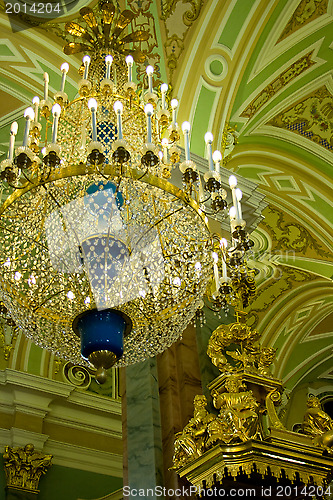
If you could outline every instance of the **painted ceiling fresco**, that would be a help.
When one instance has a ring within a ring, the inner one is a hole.
[[[205,157],[204,135],[207,130],[213,131],[215,149],[225,149],[225,167],[257,183],[268,204],[263,214],[265,218],[253,233],[254,247],[253,265],[258,269],[258,295],[249,309],[250,320],[261,332],[264,343],[279,348],[275,370],[290,390],[298,384],[322,378],[328,381],[333,378],[332,369],[332,211],[333,117],[333,0],[160,0],[128,0],[126,7],[136,12],[138,25],[149,27],[152,33],[151,46],[146,52],[146,61],[155,65],[160,81],[168,81],[172,86],[173,96],[181,100],[178,122],[188,120],[192,123],[191,151]],[[0,153],[6,154],[10,123],[15,119],[22,122],[22,111],[34,95],[42,93],[42,76],[45,70],[50,74],[50,90],[55,92],[60,83],[60,65],[64,59],[62,51],[63,40],[56,35],[56,26],[50,31],[45,25],[14,32],[2,6],[0,48],[1,70]],[[75,56],[67,56],[70,67],[68,78],[68,93],[72,98],[76,92],[77,71],[81,60]],[[14,363],[32,363],[22,345]],[[78,17],[73,10],[66,20]],[[65,20],[59,18],[54,25]]]

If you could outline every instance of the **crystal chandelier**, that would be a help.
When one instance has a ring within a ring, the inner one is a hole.
[[[82,23],[68,22],[65,30],[75,39],[63,48],[66,55],[88,50],[92,56],[83,56],[82,77],[78,84],[78,96],[69,103],[65,88],[68,63],[61,65],[61,88],[50,101],[48,89],[48,75],[44,73],[44,99],[35,98],[25,113],[25,126],[22,145],[15,149],[16,121],[11,126],[8,158],[2,162],[2,184],[0,272],[1,279],[0,298],[18,327],[37,344],[74,363],[93,365],[101,382],[105,377],[105,370],[115,364],[119,366],[137,362],[160,353],[178,339],[205,299],[216,309],[241,301],[245,306],[255,291],[254,278],[245,261],[245,254],[251,246],[242,216],[241,196],[235,176],[229,178],[234,206],[228,207],[226,191],[221,184],[220,172],[221,152],[212,152],[213,135],[208,132],[205,137],[209,168],[202,179],[190,154],[190,123],[183,123],[185,161],[180,161],[182,151],[177,144],[180,139],[180,129],[177,123],[177,99],[169,100],[167,84],[162,84],[157,91],[154,87],[154,67],[146,68],[146,88],[139,93],[132,74],[134,60],[141,63],[144,58],[139,49],[126,49],[126,44],[147,39],[150,34],[142,30],[130,31],[134,13],[126,10],[116,15],[114,5],[106,2],[94,12],[89,8],[81,9]],[[209,231],[209,220],[219,218],[230,215],[231,241]],[[175,180],[179,168],[182,178],[182,187]]]

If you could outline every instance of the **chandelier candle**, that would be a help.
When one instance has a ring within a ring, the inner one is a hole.
[[[40,101],[38,97],[39,96],[35,96],[32,101],[32,102],[34,106],[34,118],[35,122],[38,122],[38,110]]]
[[[218,262],[218,254],[215,252],[212,253],[213,262],[214,262],[213,266],[214,272],[214,276],[216,289],[218,292],[219,288],[219,274],[217,262]]]
[[[53,119],[52,132],[52,143],[55,144],[57,143],[58,123],[59,117],[61,113],[61,108],[59,104],[54,104],[52,108]]]
[[[28,107],[25,111],[24,116],[26,119],[26,121],[24,135],[22,146],[27,148],[28,144],[30,127],[30,122],[34,120],[34,111],[32,107]]]
[[[125,60],[127,65],[128,71],[128,83],[132,83],[132,71],[133,63],[134,61],[132,56],[130,55],[128,55]]]
[[[153,93],[153,81],[152,77],[154,70],[154,68],[153,67],[149,65],[146,69],[146,72],[148,76],[148,89],[149,93]]]
[[[152,127],[151,118],[153,114],[154,110],[153,105],[149,103],[145,106],[144,110],[147,117],[147,143],[150,144],[152,143]]]
[[[122,140],[123,139],[122,128],[122,118],[123,106],[121,102],[120,101],[116,101],[114,104],[114,111],[116,112],[117,116],[117,120],[118,136],[118,140]]]
[[[223,237],[220,241],[220,245],[222,252],[222,279],[224,282],[227,281],[227,273],[226,258],[227,240],[224,238]]]
[[[242,220],[242,211],[241,206],[242,192],[238,187],[235,191],[236,199],[236,211],[240,220]]]
[[[176,118],[177,120],[177,114],[178,100],[176,99],[172,99],[170,105],[171,103],[172,113],[172,127],[175,128],[177,127]]]
[[[209,170],[212,172],[214,172],[214,164],[212,154],[212,146],[213,136],[211,132],[207,132],[205,135],[205,140],[207,147],[207,153],[209,165]]]
[[[213,155],[212,155],[215,166],[215,172],[218,174],[220,174],[220,163],[222,160],[222,155],[220,151],[218,150],[217,150],[213,152]]]
[[[88,74],[90,62],[90,57],[87,55],[85,55],[82,60],[84,65],[84,72],[83,79],[87,80],[86,79],[88,78]]]
[[[91,112],[92,124],[92,140],[93,142],[97,142],[97,121],[96,114],[97,106],[97,102],[94,98],[90,98],[88,102],[88,108],[89,108]]]
[[[18,125],[17,122],[13,122],[11,126],[10,133],[9,147],[8,158],[9,160],[13,160],[13,156],[15,141],[15,137],[17,133],[18,129]]]
[[[229,178],[229,185],[231,189],[232,193],[233,205],[235,213],[235,214],[234,218],[237,220],[241,220],[240,214],[239,211],[239,203],[236,196],[236,192],[237,180],[235,176],[233,175],[232,174]]]
[[[184,135],[184,143],[185,155],[185,159],[186,161],[190,161],[190,144],[189,137],[190,127],[190,123],[186,121],[187,122],[183,122],[182,126],[182,130]]]
[[[105,78],[108,80],[110,79],[111,65],[113,61],[113,57],[111,55],[107,55],[105,58],[106,68],[106,74]]]
[[[166,165],[168,161],[168,146],[169,142],[167,138],[163,138],[161,142],[163,153],[163,161]]]
[[[162,109],[164,110],[168,109],[166,107],[166,94],[168,90],[168,85],[165,83],[163,83],[160,88],[162,97]]]
[[[61,67],[62,77],[60,92],[64,92],[66,77],[67,73],[69,69],[69,67],[68,63],[63,63]]]

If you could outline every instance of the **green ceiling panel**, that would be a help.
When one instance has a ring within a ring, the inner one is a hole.
[[[228,47],[231,51],[242,27],[254,3],[253,0],[238,0],[235,5],[229,17],[218,41],[218,43],[223,45]]]
[[[15,55],[10,49],[7,44],[3,43],[1,43],[0,46],[0,59],[4,57],[15,57]]]
[[[211,91],[202,85],[197,103],[195,114],[192,127],[191,138],[191,150],[192,152],[205,157],[205,145],[204,136],[208,129],[211,111],[212,110],[215,98],[215,92]]]

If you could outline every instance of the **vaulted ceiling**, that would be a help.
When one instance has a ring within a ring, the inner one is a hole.
[[[333,0],[183,0],[128,0],[127,7],[137,13],[136,23],[145,29],[150,28],[152,35],[145,48],[147,62],[155,65],[160,80],[172,83],[174,97],[181,99],[178,121],[189,120],[192,124],[191,151],[205,156],[204,135],[207,130],[213,131],[215,149],[225,149],[225,167],[258,184],[258,190],[265,194],[268,205],[263,214],[265,218],[253,233],[255,244],[253,264],[258,270],[258,294],[249,309],[250,322],[260,330],[266,344],[279,348],[275,370],[290,389],[301,383],[321,379],[332,379],[332,204],[333,124]],[[10,123],[15,119],[22,125],[22,111],[35,95],[42,95],[44,70],[50,73],[50,92],[57,91],[60,84],[60,66],[65,58],[70,64],[67,92],[71,98],[76,94],[77,71],[81,57],[62,55],[63,40],[55,33],[65,20],[77,18],[79,2],[63,17],[52,21],[52,30],[47,23],[17,31],[15,22],[2,11],[0,18],[1,31],[0,46],[1,73],[0,148],[2,155],[7,151]]]

